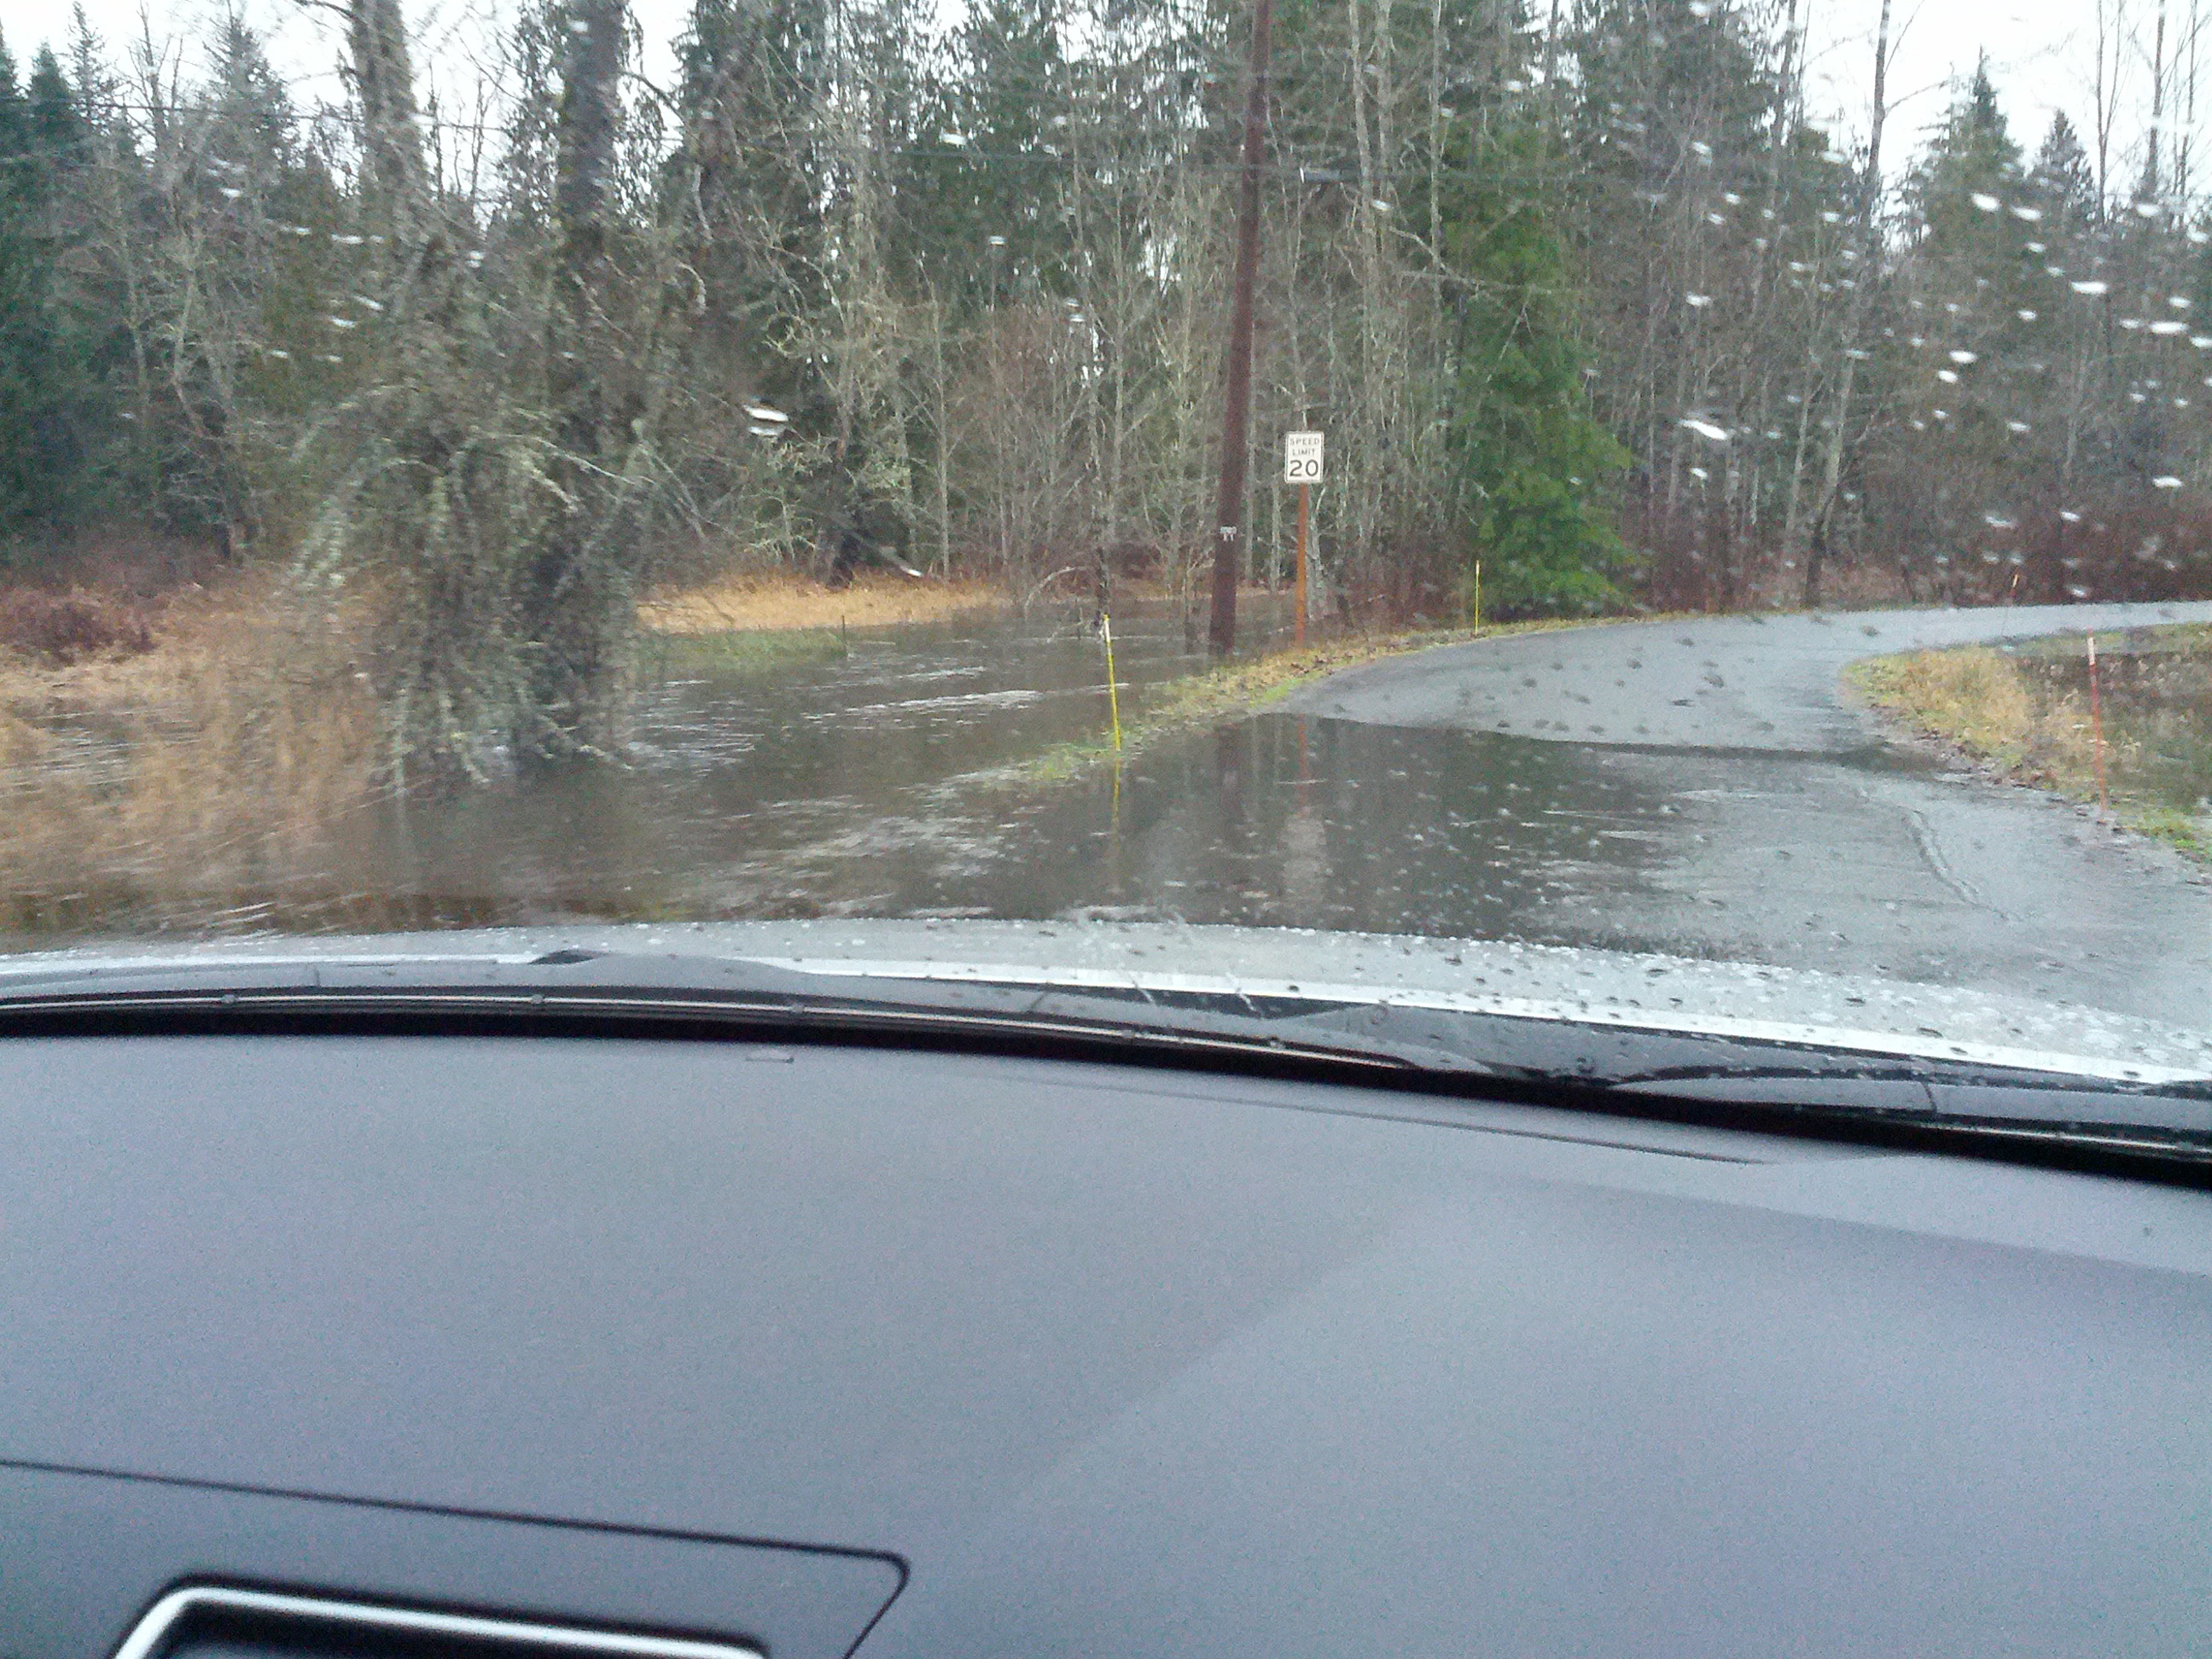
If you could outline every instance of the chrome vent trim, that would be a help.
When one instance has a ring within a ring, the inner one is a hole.
[[[264,1615],[345,1627],[504,1644],[559,1656],[593,1655],[612,1659],[765,1659],[760,1650],[746,1644],[659,1637],[457,1614],[231,1588],[198,1585],[172,1591],[158,1600],[125,1638],[112,1659],[150,1659],[187,1614],[201,1609]]]

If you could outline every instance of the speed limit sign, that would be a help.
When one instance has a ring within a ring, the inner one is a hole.
[[[1323,434],[1317,431],[1288,432],[1285,437],[1285,482],[1288,483],[1318,483],[1323,477]]]

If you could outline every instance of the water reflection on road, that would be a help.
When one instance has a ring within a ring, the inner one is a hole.
[[[1265,715],[1186,739],[1133,762],[1118,781],[1110,775],[1030,805],[1005,824],[985,891],[1015,915],[1076,914],[1528,939],[1599,938],[1609,897],[1633,887],[1668,807],[1626,776],[1614,755],[1489,734],[1403,731],[1304,717]]]
[[[894,733],[827,730],[822,741],[854,762],[816,775],[835,785],[801,794],[777,783],[802,757],[756,753],[745,764],[635,775],[584,769],[564,784],[561,814],[518,814],[488,798],[463,804],[414,832],[416,872],[428,891],[476,896],[492,914],[652,914],[655,915],[1091,915],[1587,941],[1607,939],[1608,900],[1632,890],[1671,808],[1609,752],[1488,734],[1410,732],[1304,717],[1260,717],[1181,738],[1070,784],[1010,785],[1000,779],[914,780],[912,746],[945,741],[943,707]]]
[[[1099,738],[1109,719],[1102,651],[1086,616],[1067,611],[836,635],[715,636],[664,642],[652,657],[623,765],[583,763],[503,780],[446,800],[416,800],[362,819],[328,875],[351,890],[319,907],[343,925],[410,925],[551,919],[786,915],[857,909],[902,913],[926,901],[952,905],[942,894],[996,860],[1007,802],[969,798],[947,781],[1012,765],[1056,743]],[[1117,666],[1125,713],[1141,708],[1150,688],[1204,665],[1171,608],[1152,605],[1116,617]],[[1264,641],[1279,620],[1264,599],[1247,605],[1255,641]],[[270,919],[297,926],[318,907],[293,901]]]

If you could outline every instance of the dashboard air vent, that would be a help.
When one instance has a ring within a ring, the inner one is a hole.
[[[764,1659],[758,1650],[747,1645],[505,1619],[221,1586],[197,1586],[173,1590],[156,1601],[117,1650],[113,1659]]]

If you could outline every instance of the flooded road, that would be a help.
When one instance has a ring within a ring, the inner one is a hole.
[[[1109,727],[1102,643],[1084,617],[1063,607],[1051,615],[981,617],[887,629],[664,638],[651,650],[624,765],[582,763],[501,780],[464,795],[380,811],[356,826],[339,862],[368,902],[384,897],[405,909],[402,922],[471,923],[591,915],[620,918],[814,914],[834,907],[908,911],[913,895],[990,858],[1000,814],[973,811],[948,781],[1018,763],[1056,742],[1098,739]],[[1116,619],[1115,663],[1124,716],[1140,709],[1150,687],[1204,665],[1169,606],[1150,606]],[[1252,622],[1263,640],[1271,620],[1262,600]]]
[[[1836,672],[1853,657],[1918,643],[2081,625],[2089,606],[2051,618],[2021,611],[1626,624],[1500,638],[1371,665],[1309,688],[1275,711],[1166,742],[1070,782],[1010,782],[1008,769],[1058,741],[1103,738],[1108,718],[1100,644],[1079,617],[989,619],[865,635],[743,635],[671,641],[653,662],[627,766],[584,764],[362,817],[325,868],[278,871],[250,892],[127,894],[103,903],[93,931],[362,929],[581,921],[889,916],[1117,919],[1300,927],[1620,948],[1982,988],[2202,1026],[2212,976],[2212,902],[2197,872],[2160,848],[2112,834],[2045,797],[1947,773],[1881,740],[1868,715],[1840,697]],[[1200,665],[1170,611],[1122,617],[1116,650],[1125,716],[1142,711],[1150,688]]]
[[[649,712],[633,769],[586,769],[460,803],[413,826],[417,891],[465,900],[472,921],[542,918],[550,895],[581,914],[700,918],[826,915],[1078,917],[1302,927],[1604,946],[1978,987],[2199,1024],[2212,982],[2212,900],[2188,866],[2039,796],[1946,772],[1888,744],[1837,687],[1841,664],[1871,652],[2123,618],[1988,612],[1620,625],[1481,641],[1357,669],[1300,693],[1285,708],[1166,743],[1076,782],[1017,787],[988,780],[994,766],[1104,726],[1097,642],[1073,626],[1024,639],[1006,625],[856,642],[849,657],[750,676],[702,666],[669,678]],[[1120,663],[1131,709],[1160,678],[1194,667],[1170,618],[1125,620]]]

